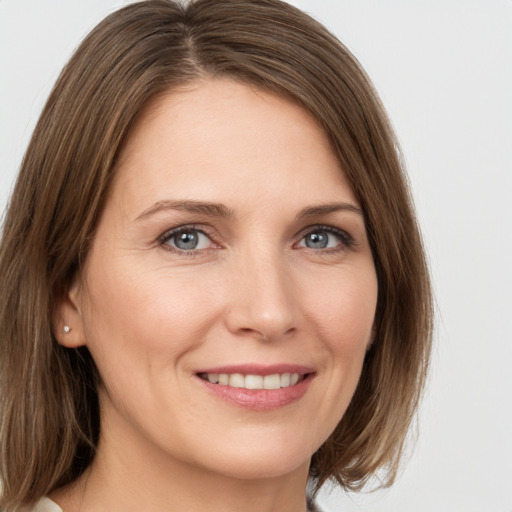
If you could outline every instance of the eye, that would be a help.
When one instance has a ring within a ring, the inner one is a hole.
[[[205,233],[198,229],[191,227],[181,227],[165,234],[162,240],[162,244],[167,246],[171,249],[175,249],[179,251],[196,251],[208,249],[212,246],[212,241]]]
[[[301,239],[297,246],[300,247],[306,247],[315,250],[344,249],[353,245],[354,242],[352,237],[344,231],[330,226],[322,226],[309,231]]]

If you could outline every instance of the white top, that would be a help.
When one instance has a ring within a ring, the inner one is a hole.
[[[63,512],[63,510],[54,502],[47,497],[43,497],[37,502],[30,512]]]

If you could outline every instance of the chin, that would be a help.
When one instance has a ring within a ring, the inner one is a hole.
[[[294,438],[288,433],[275,440],[268,436],[257,436],[251,440],[245,439],[238,442],[233,442],[226,446],[216,440],[208,450],[202,453],[201,462],[205,467],[213,468],[217,472],[227,477],[245,480],[254,480],[274,478],[279,478],[297,472],[303,472],[307,475],[311,458],[318,446],[312,444],[311,439],[305,438]]]
[[[243,455],[238,458],[222,461],[216,467],[216,471],[226,477],[243,480],[260,480],[281,478],[299,471],[308,471],[311,457],[304,458],[304,454],[300,457],[288,457],[285,455],[276,455],[263,458],[260,456],[248,457]]]

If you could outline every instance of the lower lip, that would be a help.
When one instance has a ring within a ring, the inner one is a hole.
[[[292,386],[278,389],[268,390],[263,389],[259,390],[254,390],[210,383],[210,382],[199,377],[198,378],[207,388],[211,392],[222,399],[235,406],[256,411],[266,411],[278,409],[297,401],[304,396],[314,376],[313,374],[308,374],[302,381]]]

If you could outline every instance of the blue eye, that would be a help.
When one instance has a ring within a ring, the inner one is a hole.
[[[211,246],[211,241],[209,237],[200,230],[192,228],[180,228],[167,234],[162,241],[163,244],[182,251],[191,251],[207,249]]]
[[[299,247],[306,247],[310,249],[317,250],[343,248],[350,247],[353,243],[353,239],[345,232],[332,227],[320,227],[306,233],[298,244]]]
[[[310,248],[317,249],[323,249],[328,247],[330,242],[329,238],[330,234],[323,232],[316,232],[308,234],[304,237],[305,245]]]

